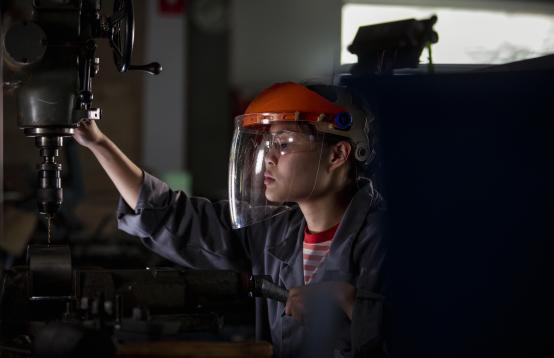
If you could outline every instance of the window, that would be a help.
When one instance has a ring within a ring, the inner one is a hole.
[[[447,7],[415,6],[368,4],[343,4],[342,14],[341,64],[356,63],[358,57],[348,52],[347,47],[352,41],[359,26],[381,23],[411,18],[422,19],[428,18],[434,14],[439,18],[433,29],[439,34],[439,41],[432,46],[433,63],[456,64],[499,64],[541,56],[554,52],[554,5],[541,5],[544,9],[543,13],[537,12],[525,12],[526,3],[518,3],[518,9],[511,7],[504,9],[499,6],[495,9],[478,9]],[[420,63],[428,63],[427,51],[423,51]]]

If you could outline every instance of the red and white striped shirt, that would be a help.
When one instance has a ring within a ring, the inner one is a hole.
[[[322,263],[329,252],[333,237],[337,229],[338,224],[320,233],[310,233],[306,225],[304,233],[303,252],[304,278],[305,284],[308,284],[316,273],[319,266]]]

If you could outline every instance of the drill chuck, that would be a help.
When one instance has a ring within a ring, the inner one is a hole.
[[[38,164],[38,176],[37,197],[38,211],[48,216],[52,216],[57,212],[63,201],[63,194],[61,182],[61,172],[62,168],[60,164],[49,162]]]
[[[37,203],[39,212],[51,217],[58,211],[62,203],[63,199],[62,181],[61,177],[62,165],[56,162],[59,155],[59,150],[63,145],[63,137],[59,136],[38,136],[36,139],[36,144],[40,149],[40,154],[43,161],[37,165],[38,174],[37,197]]]

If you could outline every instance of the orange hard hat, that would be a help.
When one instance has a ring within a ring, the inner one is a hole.
[[[277,83],[264,90],[255,97],[247,108],[244,114],[239,116],[244,127],[279,121],[293,121],[326,122],[330,123],[343,114],[347,114],[347,109],[332,102],[313,91],[300,84],[293,82],[286,82],[282,83]]]
[[[271,112],[277,113],[282,112],[324,113],[337,113],[347,111],[343,107],[336,105],[330,101],[300,84],[293,82],[285,82],[283,83],[277,83],[264,90],[256,96],[245,110],[245,114]]]

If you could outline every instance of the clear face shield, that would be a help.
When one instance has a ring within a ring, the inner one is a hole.
[[[260,222],[290,209],[290,203],[310,197],[316,183],[323,150],[323,134],[315,130],[309,122],[297,121],[283,121],[282,114],[266,114],[253,117],[249,115],[238,116],[235,129],[230,157],[229,178],[229,200],[233,228],[239,228]]]

